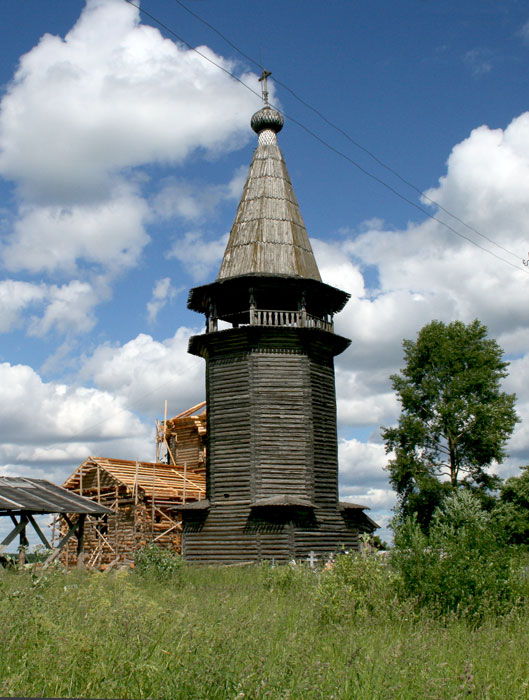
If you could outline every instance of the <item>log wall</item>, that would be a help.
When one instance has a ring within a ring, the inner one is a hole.
[[[209,509],[183,512],[183,553],[186,559],[205,563],[233,563],[267,559],[281,562],[306,557],[313,551],[321,559],[342,546],[350,549],[358,547],[358,530],[348,526],[338,509],[336,411],[333,357],[349,342],[327,331],[277,327],[259,328],[247,326],[196,336],[190,340],[190,351],[206,358],[207,430],[207,474]],[[290,496],[312,503],[312,508],[293,505],[257,507],[258,499]]]
[[[171,431],[168,437],[168,444],[175,463],[181,466],[186,464],[187,469],[192,470],[197,473],[204,474],[206,463],[204,438],[199,434],[196,425],[189,418],[184,425],[175,426],[170,428]]]
[[[176,553],[181,553],[182,536],[181,515],[155,503],[154,520],[152,518],[152,501],[141,496],[137,501],[122,485],[101,494],[100,502],[115,511],[115,515],[103,516],[99,518],[88,516],[85,523],[84,538],[85,565],[90,568],[104,568],[111,564],[128,562],[132,561],[136,550],[152,541]],[[61,556],[62,563],[67,567],[76,565],[77,538],[73,537],[68,542]],[[57,534],[65,534],[67,528],[64,523]]]

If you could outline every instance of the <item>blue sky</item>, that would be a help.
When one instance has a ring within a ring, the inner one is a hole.
[[[162,417],[165,398],[173,415],[204,398],[204,364],[186,353],[187,338],[202,327],[202,319],[185,308],[188,288],[215,278],[256,140],[248,121],[260,102],[255,95],[123,0],[53,0],[5,4],[0,30],[4,59],[0,67],[0,370],[3,399],[0,409],[0,474],[45,477],[59,483],[89,455],[151,460],[154,456],[154,419]],[[336,320],[339,332],[352,339],[352,346],[337,362],[342,497],[371,505],[374,519],[387,523],[394,500],[383,467],[386,460],[378,429],[395,421],[399,411],[388,378],[402,363],[401,340],[412,337],[429,320],[482,319],[513,361],[505,389],[517,392],[521,421],[509,445],[510,457],[497,471],[512,475],[529,459],[529,340],[528,273],[521,260],[529,258],[529,9],[514,0],[327,2],[277,2],[143,0],[142,7],[183,39],[259,92],[258,68],[182,7],[182,3],[268,69],[277,79],[413,185],[494,243],[450,218],[450,225],[491,252],[487,253],[432,220],[354,166],[348,158],[441,220],[449,215],[423,198],[271,80],[271,100],[287,114],[279,139],[323,277],[351,293],[351,301]],[[339,156],[296,124],[295,120],[347,157]]]

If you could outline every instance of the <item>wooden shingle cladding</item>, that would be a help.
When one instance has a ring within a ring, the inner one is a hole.
[[[94,457],[89,457],[63,484],[64,488],[87,497],[111,509],[112,514],[99,517],[88,517],[85,526],[84,542],[85,550],[85,564],[90,567],[98,567],[130,560],[138,548],[152,541],[175,552],[181,551],[181,517],[178,507],[183,504],[197,501],[205,497],[205,485],[204,476],[191,470],[185,470],[182,466]],[[63,560],[69,566],[75,561],[73,544],[64,551]]]
[[[311,551],[320,558],[341,547],[357,549],[359,531],[373,531],[372,521],[362,520],[362,507],[354,521],[344,517],[338,506],[338,474],[335,389],[333,355],[348,345],[348,340],[324,331],[288,328],[259,328],[247,326],[192,337],[189,350],[206,358],[208,470],[208,509],[183,511],[183,554],[190,561],[226,563],[268,559],[283,561],[307,557]]]
[[[373,531],[375,524],[363,515],[362,506],[352,516],[338,505],[338,472],[334,357],[344,351],[351,341],[334,334],[333,315],[342,309],[350,295],[322,282],[295,195],[275,136],[283,127],[283,116],[269,106],[264,90],[265,106],[252,117],[251,126],[258,135],[258,143],[216,282],[190,290],[188,307],[206,316],[206,333],[190,338],[188,351],[206,360],[207,446],[206,475],[208,507],[183,509],[183,553],[188,560],[225,563],[271,559],[278,561],[328,555],[338,547],[357,548],[359,531]],[[230,322],[233,328],[219,331],[219,320]]]
[[[183,554],[186,560],[202,563],[228,564],[255,561],[274,561],[278,563],[286,563],[292,560],[307,560],[311,552],[322,562],[332,553],[340,549],[357,550],[359,543],[359,533],[375,530],[357,522],[349,528],[338,509],[288,507],[251,508],[249,502],[240,502],[212,505],[205,516],[203,511],[185,511],[183,525]]]
[[[218,280],[257,272],[289,275],[321,280],[309,239],[284,160],[277,143],[260,143],[255,151],[218,276]]]

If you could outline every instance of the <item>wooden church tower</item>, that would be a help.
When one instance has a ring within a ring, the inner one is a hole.
[[[268,105],[264,72],[264,107],[252,116],[251,127],[258,135],[258,143],[216,282],[191,289],[187,307],[206,315],[206,333],[190,338],[189,352],[206,360],[207,440],[206,482],[208,499],[187,506],[183,514],[183,554],[188,561],[227,563],[261,560],[288,561],[314,555],[322,557],[341,547],[357,548],[359,531],[372,531],[377,525],[364,514],[364,507],[338,502],[338,472],[334,357],[344,351],[351,342],[333,332],[333,315],[344,307],[350,295],[322,282],[294,192],[276,137],[283,125],[283,116]],[[219,319],[232,325],[219,329]]]

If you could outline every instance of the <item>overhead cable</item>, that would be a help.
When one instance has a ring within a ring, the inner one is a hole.
[[[385,181],[362,166],[352,158],[328,142],[298,120],[271,103],[270,106],[283,114],[291,122],[295,124],[324,146],[347,161],[367,176],[386,188],[396,196],[432,220],[438,223],[456,235],[517,270],[529,274],[529,270],[514,264],[473,240],[401,193]],[[316,113],[327,123],[345,136],[349,141],[369,155],[382,166],[394,174],[404,183],[411,187],[426,199],[470,230],[519,260],[519,256],[494,241],[460,219],[434,200],[425,195],[421,190],[401,176],[397,171],[385,164],[367,149],[356,142],[344,131],[339,127],[335,125],[317,110],[301,99],[288,87],[276,79],[277,83],[286,89],[297,99],[310,109]],[[131,0],[124,0],[129,4],[136,8],[139,12],[148,17],[165,30],[202,58],[224,72],[252,93],[261,99],[262,95],[232,72],[197,49],[181,36],[142,7],[136,4]],[[205,25],[209,26],[242,55],[256,65],[260,67],[258,63],[241,51],[231,42],[204,20]],[[174,0],[199,19],[201,19],[178,0]]]
[[[446,208],[437,201],[430,197],[422,190],[381,159],[370,150],[351,137],[349,133],[326,117],[321,111],[296,94],[294,90],[277,78],[274,72],[274,81],[293,96],[300,103],[314,113],[328,125],[342,135],[357,148],[363,151],[378,164],[420,195],[424,199],[441,210],[462,225],[512,256],[519,261],[519,256],[479,231]],[[173,0],[187,12],[213,31],[224,41],[242,56],[254,65],[262,70],[263,66],[253,58],[244,52],[224,34],[213,25],[184,4],[181,0]]]

